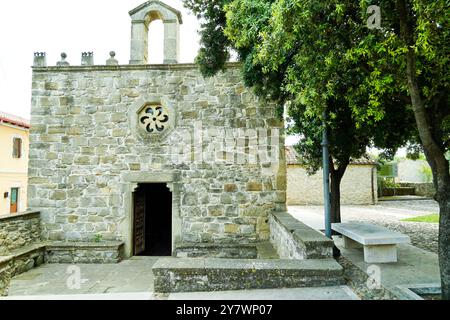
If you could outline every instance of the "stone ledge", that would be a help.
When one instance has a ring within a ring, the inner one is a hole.
[[[22,219],[31,219],[39,216],[40,215],[40,211],[25,211],[25,212],[14,214],[0,215],[0,221]]]
[[[104,249],[117,248],[122,247],[124,243],[120,241],[97,242],[75,242],[58,241],[54,242],[48,242],[47,244],[47,248],[49,248],[53,250],[63,249],[64,250],[76,250],[81,248],[100,249]]]
[[[18,258],[33,252],[40,251],[40,250],[45,251],[47,243],[48,242],[40,242],[32,244],[31,244],[11,251],[10,256],[14,258]]]
[[[172,292],[182,292],[205,291],[259,289],[308,287],[330,286],[343,284],[343,269],[334,259],[307,260],[269,260],[235,259],[219,259],[209,258],[205,259],[173,258],[164,258],[157,261],[152,269],[155,276],[155,292],[167,293]]]
[[[51,242],[46,247],[46,263],[82,263],[86,264],[95,263],[111,263],[111,264],[120,262],[123,258],[123,251],[124,243],[119,241],[112,241],[108,242]]]
[[[25,246],[19,249],[12,250],[8,256],[0,257],[0,295],[6,295],[8,291],[9,283],[11,278],[15,276],[28,271],[44,263],[45,257],[45,250],[46,242],[41,242]]]
[[[229,258],[227,259],[240,258],[253,259],[257,258],[258,253],[257,250],[257,244],[231,244],[201,243],[177,243],[175,250],[175,256],[179,258],[204,258],[208,257],[221,258]]]
[[[177,64],[153,64],[131,65],[108,65],[74,66],[58,66],[36,67],[32,67],[33,73],[46,72],[80,72],[103,71],[121,71],[144,70],[173,71],[176,70],[193,70],[198,69],[198,65],[194,63],[181,63]],[[230,62],[226,64],[226,68],[239,68],[242,64],[238,62]]]
[[[270,217],[273,223],[277,225],[277,226],[272,225],[272,228],[278,227],[282,229],[286,238],[283,242],[289,242],[296,248],[291,248],[290,253],[283,252],[279,252],[281,258],[298,258],[307,259],[332,258],[332,249],[334,245],[334,242],[326,237],[318,231],[313,229],[294,218],[288,212],[274,212]],[[288,249],[285,243],[276,243],[281,241],[281,239],[275,239],[275,230],[271,230],[272,235],[271,240],[279,251]]]

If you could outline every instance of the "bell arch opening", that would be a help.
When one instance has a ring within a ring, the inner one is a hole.
[[[164,22],[160,19],[156,19],[149,23],[148,40],[148,49],[147,47],[148,53],[147,62],[150,64],[164,64]]]
[[[179,28],[182,23],[181,13],[177,10],[159,1],[149,1],[130,11],[130,15],[132,19],[130,58],[130,64],[145,64],[149,63],[149,47],[153,48],[157,42],[152,39],[149,40],[149,28],[153,21],[162,21],[163,29],[163,33],[157,22],[153,27],[159,28],[160,35],[163,34],[163,64],[169,64],[178,63],[179,57]],[[154,58],[150,58],[151,63]]]

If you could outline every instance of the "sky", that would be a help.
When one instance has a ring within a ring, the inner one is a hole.
[[[0,1],[0,110],[9,113],[29,119],[31,104],[31,70],[34,52],[47,52],[47,66],[55,65],[60,59],[61,52],[67,53],[67,61],[72,65],[81,65],[81,52],[88,51],[94,51],[94,64],[104,64],[109,57],[109,51],[115,51],[120,64],[128,64],[130,48],[131,20],[128,12],[146,1],[144,0],[30,0],[14,1]],[[183,18],[183,23],[180,28],[180,62],[193,62],[199,48],[199,23],[196,17],[182,6],[182,0],[162,0],[167,4],[182,12]],[[150,25],[149,36],[149,63],[162,63],[163,57],[163,26],[161,21],[155,21]]]

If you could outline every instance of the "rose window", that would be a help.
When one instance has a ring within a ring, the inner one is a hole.
[[[163,106],[157,105],[152,106],[146,106],[139,114],[139,122],[141,127],[145,130],[150,133],[156,133],[164,131],[168,125],[169,117],[167,110]]]

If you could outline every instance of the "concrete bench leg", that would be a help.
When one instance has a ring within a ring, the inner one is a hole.
[[[397,249],[395,244],[393,245],[368,245],[364,246],[364,259],[366,263],[384,263],[397,262]]]
[[[348,249],[361,248],[362,248],[362,246],[361,244],[357,242],[352,239],[345,236],[343,236],[344,242],[344,248]]]

